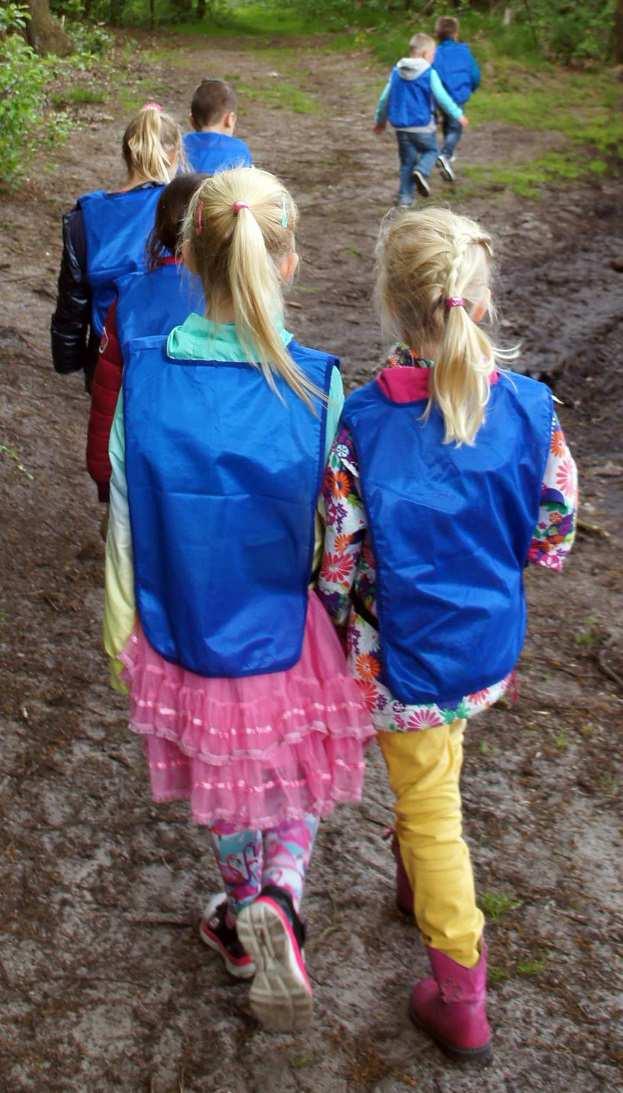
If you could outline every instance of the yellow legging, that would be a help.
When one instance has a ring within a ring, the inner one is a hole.
[[[461,798],[459,785],[462,761],[462,744],[465,720],[455,720],[451,724],[413,732],[380,732],[377,737],[387,765],[390,784],[395,795],[396,831],[405,868],[414,892],[414,914],[425,944],[441,951],[465,967],[473,967],[479,960],[479,942],[485,922],[482,913],[476,905],[472,868],[468,849],[462,838]]]

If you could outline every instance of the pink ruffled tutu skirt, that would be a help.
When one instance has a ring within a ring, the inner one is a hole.
[[[168,662],[149,645],[138,622],[121,656],[130,693],[130,729],[145,737],[153,798],[157,801],[188,799],[196,823],[211,825],[222,821],[237,828],[272,828],[285,819],[298,819],[307,813],[326,817],[337,803],[361,799],[364,768],[363,745],[375,734],[357,684],[347,673],[344,655],[329,619],[314,592],[310,593],[303,649],[299,662],[287,671],[241,678],[205,678]]]

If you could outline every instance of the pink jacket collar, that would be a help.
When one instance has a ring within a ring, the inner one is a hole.
[[[430,391],[429,384],[432,369],[424,367],[410,366],[392,366],[383,369],[376,378],[383,394],[391,401],[397,403],[406,403],[428,399]],[[499,379],[499,372],[495,371],[490,373],[489,380],[492,384],[497,383]]]

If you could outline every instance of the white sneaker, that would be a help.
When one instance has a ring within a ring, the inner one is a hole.
[[[443,178],[449,182],[455,182],[455,174],[451,166],[451,160],[440,154],[437,159],[437,165]]]
[[[249,996],[251,1009],[258,1021],[267,1029],[275,1031],[298,1031],[308,1026],[312,1018],[312,989],[306,970],[303,955],[304,929],[287,892],[269,885],[258,898],[241,911],[237,919],[237,929],[244,949],[250,954],[256,970]]]

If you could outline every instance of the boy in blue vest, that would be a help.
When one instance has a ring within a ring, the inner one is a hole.
[[[427,180],[439,156],[436,134],[435,105],[454,119],[457,125],[464,127],[469,123],[461,108],[445,90],[437,73],[432,66],[435,55],[435,42],[429,35],[418,33],[411,38],[409,57],[402,58],[394,67],[377,105],[374,132],[383,133],[388,119],[396,131],[400,164],[398,206],[407,208],[412,204],[414,184],[421,196],[430,197],[430,189]],[[446,176],[450,180],[454,178],[449,164]]]
[[[458,40],[459,30],[459,19],[449,16],[443,16],[436,21],[435,34],[438,42],[433,65],[446,90],[456,103],[463,108],[473,92],[477,90],[480,84],[480,69],[468,45]],[[442,127],[444,142],[437,162],[443,177],[450,181],[453,180],[452,162],[456,147],[462,135],[462,126],[448,113],[443,111]]]
[[[234,89],[222,79],[204,79],[193,94],[189,116],[193,131],[184,135],[184,148],[190,170],[201,173],[213,174],[220,171],[241,166],[251,166],[253,162],[251,153],[246,143],[234,136],[237,119],[236,109],[237,101]]]

